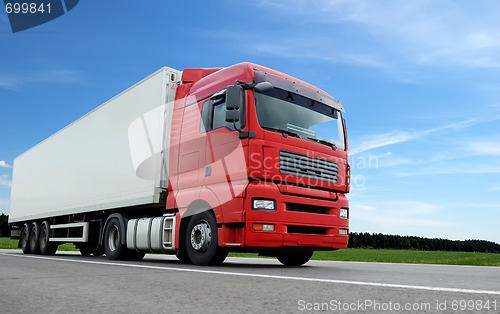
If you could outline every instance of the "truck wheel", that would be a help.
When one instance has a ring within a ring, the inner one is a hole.
[[[218,246],[218,230],[216,221],[214,216],[209,210],[195,215],[189,221],[186,234],[186,246],[187,254],[192,263],[196,265],[219,265],[224,261],[227,256],[228,252]]]
[[[50,235],[50,226],[48,222],[49,221],[44,221],[40,227],[39,242],[40,253],[43,255],[54,255],[57,250],[58,245],[56,243],[52,242],[49,241]]]
[[[121,243],[121,233],[119,220],[116,218],[114,218],[109,221],[105,231],[104,242],[104,250],[107,257],[112,260],[122,259],[126,259],[127,254],[127,250],[126,246]]]
[[[191,261],[188,256],[187,251],[185,248],[181,248],[176,252],[176,256],[180,262],[185,263],[191,263]]]
[[[28,223],[25,223],[22,228],[21,232],[21,236],[19,242],[19,246],[25,255],[26,254],[30,254],[31,252],[29,243],[30,227]]]
[[[32,254],[39,254],[40,252],[39,241],[39,225],[37,222],[33,222],[30,229],[29,244],[30,250]]]
[[[314,252],[315,251],[287,251],[285,252],[281,252],[277,254],[277,258],[283,265],[288,266],[299,266],[304,264],[308,262],[312,256]]]

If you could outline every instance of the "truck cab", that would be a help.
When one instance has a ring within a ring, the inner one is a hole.
[[[191,218],[199,209],[193,206],[193,190],[199,190],[200,206],[213,210],[218,229],[218,246],[225,251],[257,252],[263,255],[277,256],[284,264],[301,264],[308,261],[314,250],[332,250],[346,247],[348,239],[348,201],[345,194],[349,192],[349,171],[345,122],[342,117],[343,106],[335,99],[319,89],[288,75],[251,63],[244,63],[214,71],[199,69],[187,69],[183,71],[182,84],[178,87],[173,119],[182,125],[177,142],[172,142],[169,194],[166,207],[178,210],[178,221]],[[196,239],[178,236],[177,247],[191,249]],[[183,238],[189,238],[186,244],[182,244]]]

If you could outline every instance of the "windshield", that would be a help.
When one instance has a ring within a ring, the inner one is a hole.
[[[255,92],[257,114],[259,123],[262,128],[318,142],[322,144],[331,146],[337,149],[345,149],[341,113],[336,109],[306,97],[277,88],[264,93]]]

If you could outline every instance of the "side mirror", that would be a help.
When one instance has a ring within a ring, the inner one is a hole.
[[[226,110],[225,121],[231,123],[236,123],[240,121],[241,113],[242,108],[244,112],[245,103],[244,96],[244,90],[241,86],[237,85],[232,85],[227,87],[226,92]]]
[[[240,118],[240,111],[238,110],[227,110],[225,116],[225,121],[229,123],[235,123],[239,122]]]
[[[244,91],[242,87],[237,85],[232,85],[227,87],[226,92],[226,109],[229,110],[239,110],[241,106],[242,108],[244,105]]]

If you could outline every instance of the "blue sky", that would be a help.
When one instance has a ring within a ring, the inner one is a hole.
[[[72,11],[57,19],[33,29],[13,34],[4,11],[0,14],[0,212],[8,213],[13,158],[162,66],[177,68],[226,66],[243,61],[251,61],[288,73],[318,86],[343,102],[346,109],[353,173],[351,200],[351,231],[384,233],[456,239],[482,239],[500,242],[500,26],[500,3],[493,1],[472,2],[468,1],[312,1],[300,0],[274,1],[245,1],[190,2],[150,1],[145,3],[116,1],[81,1]]]

